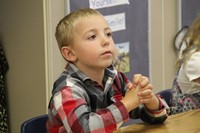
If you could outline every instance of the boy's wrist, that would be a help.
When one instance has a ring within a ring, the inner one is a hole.
[[[155,94],[151,102],[149,103],[144,104],[147,109],[152,110],[156,110],[154,111],[159,110],[160,100],[158,98],[157,96],[156,98]]]
[[[134,109],[138,107],[139,103],[138,104],[135,102],[133,103],[129,101],[131,100],[122,99],[121,102],[123,103],[127,110],[129,112]]]

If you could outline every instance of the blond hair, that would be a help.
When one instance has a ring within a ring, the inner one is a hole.
[[[76,11],[72,12],[59,21],[58,26],[57,24],[55,35],[58,45],[60,49],[64,46],[68,46],[72,44],[73,42],[73,31],[77,22],[83,18],[85,18],[93,15],[97,16],[95,15],[102,15],[101,13],[96,10],[88,8],[84,8],[86,9],[80,9]]]
[[[200,50],[200,14],[199,14],[194,21],[190,27],[184,38],[184,42],[185,41],[187,45],[186,49],[183,50],[182,56],[180,60],[178,60],[177,65],[177,67],[180,66],[181,60],[183,60],[183,58],[185,58],[184,61],[185,63],[183,64],[187,64],[186,63],[189,59],[192,54]]]

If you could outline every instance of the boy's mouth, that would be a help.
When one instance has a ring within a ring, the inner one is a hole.
[[[105,52],[101,55],[112,54],[112,52],[111,51],[107,51]]]

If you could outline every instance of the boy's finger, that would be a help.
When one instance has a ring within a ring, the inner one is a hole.
[[[140,81],[142,77],[142,75],[140,74],[135,74],[133,77],[133,85],[136,85],[137,86]]]
[[[143,87],[144,87],[149,84],[149,79],[146,77],[142,76],[142,78],[140,80],[140,86]]]
[[[133,85],[130,81],[127,85],[127,89],[129,90],[132,89]]]
[[[141,92],[141,88],[138,92],[138,96],[142,97],[149,96],[153,96],[153,94],[152,90],[146,89],[147,90],[142,90]]]
[[[153,85],[152,84],[148,84],[148,85],[142,87],[141,85],[141,90],[139,91],[149,90],[153,90]]]

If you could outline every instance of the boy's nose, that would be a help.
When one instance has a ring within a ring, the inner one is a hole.
[[[108,46],[109,44],[109,39],[105,36],[103,37],[102,38],[102,43],[101,41],[102,46]]]

